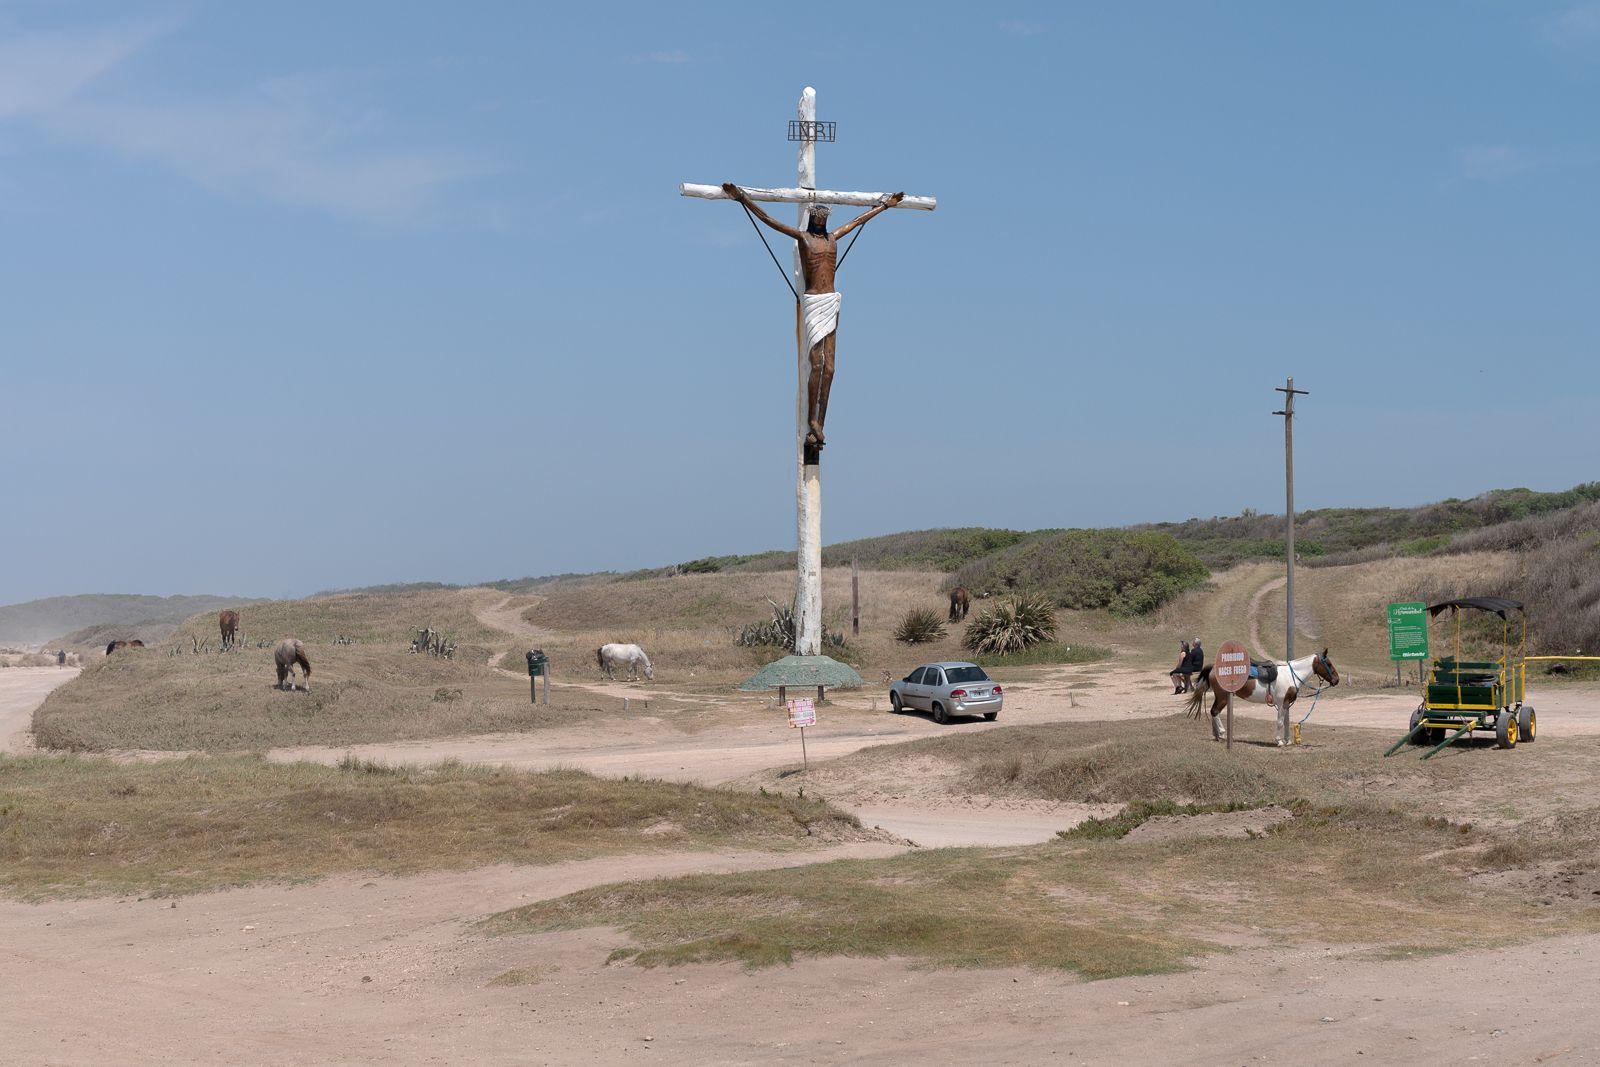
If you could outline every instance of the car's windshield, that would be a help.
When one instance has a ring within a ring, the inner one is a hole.
[[[952,684],[981,682],[989,680],[982,668],[975,666],[945,668],[948,681]]]

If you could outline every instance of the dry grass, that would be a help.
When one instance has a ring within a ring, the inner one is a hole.
[[[88,752],[120,750],[237,751],[288,745],[338,745],[542,728],[621,712],[578,691],[553,688],[555,704],[533,709],[525,682],[492,671],[487,664],[494,651],[513,645],[514,638],[479,624],[471,611],[471,598],[453,590],[399,594],[351,594],[253,605],[241,612],[247,640],[233,653],[191,655],[192,636],[216,641],[213,616],[196,617],[164,644],[93,660],[81,676],[52,693],[34,716],[35,736],[42,747]],[[254,645],[260,634],[300,636],[307,644],[313,668],[309,693],[276,691],[271,649]],[[408,653],[415,629],[427,624],[457,638],[455,660]],[[356,640],[355,645],[331,644],[340,635]]]
[[[349,593],[324,595],[307,599],[250,603],[240,608],[240,639],[252,644],[259,639],[273,642],[284,636],[298,637],[309,645],[323,645],[342,635],[363,644],[395,645],[405,649],[421,627],[432,626],[463,646],[470,644],[486,648],[502,640],[502,635],[480,623],[471,612],[471,598],[456,590],[432,589],[391,593]],[[215,612],[192,617],[180,629],[181,636],[192,633],[215,644],[219,637]]]
[[[0,652],[0,668],[15,667],[36,667],[57,666],[57,659],[54,654],[48,655],[40,653],[18,652]],[[75,667],[78,662],[77,655],[72,653],[71,660]]]
[[[42,747],[84,752],[125,750],[240,751],[291,745],[340,745],[544,728],[617,712],[581,691],[554,689],[555,704],[531,706],[527,683],[492,672],[482,661],[413,655],[394,646],[312,646],[311,692],[278,692],[270,649],[247,649],[225,655],[167,655],[164,648],[124,651],[91,665],[79,678],[54,691],[34,715],[35,738]]]
[[[1466,947],[1506,933],[1506,928],[1462,923],[1457,916],[1482,900],[1470,880],[1481,837],[1393,811],[1354,804],[1346,808],[1304,809],[1292,820],[1253,838],[1153,842],[1075,838],[1026,849],[919,851],[885,860],[840,862],[788,871],[673,879],[607,886],[500,914],[488,922],[490,932],[515,933],[595,926],[618,926],[632,941],[613,955],[650,965],[733,959],[755,967],[805,956],[903,956],[942,966],[1029,966],[1066,969],[1094,978],[1179,969],[1193,956],[1250,935],[1281,943],[1410,944],[1420,940],[1451,947]],[[1535,912],[1519,907],[1516,937],[1595,925],[1593,913],[1564,904]]]
[[[1393,664],[1388,658],[1386,605],[1393,601],[1427,599],[1427,590],[1439,585],[1479,592],[1497,590],[1515,567],[1515,557],[1509,553],[1480,553],[1448,556],[1380,560],[1359,565],[1299,569],[1296,578],[1297,610],[1302,632],[1316,637],[1318,649],[1329,644],[1341,671],[1352,667],[1379,678],[1393,675]],[[1274,654],[1282,653],[1284,616],[1282,596],[1269,596],[1264,602],[1260,629]],[[1445,631],[1435,628],[1434,640],[1439,641]],[[1311,650],[1302,641],[1301,654]]]
[[[458,766],[394,769],[353,762],[338,768],[307,764],[271,764],[255,758],[201,758],[143,763],[60,757],[0,758],[0,890],[15,896],[187,893],[262,880],[302,880],[343,872],[407,873],[433,869],[462,869],[497,863],[541,864],[608,853],[725,846],[781,848],[860,834],[855,818],[818,801],[736,793],[661,782],[599,779],[577,771],[530,773]]]
[[[614,953],[612,959],[631,958],[644,966],[730,960],[756,966],[791,962],[798,956],[902,956],[947,966],[1038,965],[1071,969],[1092,977],[1175,970],[1207,944],[1133,919],[1114,926],[1078,907],[1064,908],[1048,886],[1031,877],[1019,877],[1018,853],[998,854],[975,850],[940,850],[879,861],[838,861],[782,871],[777,877],[760,875],[700,876],[605,886],[496,915],[483,925],[487,933],[510,934],[603,925],[621,927],[635,943]]]
[[[778,655],[773,648],[742,648],[734,645],[734,634],[746,624],[770,619],[769,598],[784,604],[793,596],[792,574],[736,571],[575,586],[550,592],[524,614],[528,621],[551,631],[545,647],[552,653],[556,670],[569,676],[598,677],[593,650],[607,641],[632,641],[644,646],[655,664],[658,683],[726,686],[739,683]],[[885,669],[903,674],[914,656],[958,656],[960,648],[954,636],[909,650],[893,640],[893,632],[906,611],[916,607],[944,611],[945,599],[938,589],[944,575],[934,573],[865,571],[861,573],[862,635],[848,638],[846,650],[829,653],[855,664],[868,679]],[[826,621],[829,630],[849,634],[850,575],[848,569],[824,570]]]
[[[1184,813],[1184,800],[1222,811],[1287,800],[1294,817],[1268,830],[1237,838],[1123,839],[1115,833],[1075,835],[1038,847],[998,850],[943,849],[787,871],[674,879],[602,887],[495,916],[486,927],[497,934],[596,926],[618,926],[630,940],[615,955],[649,965],[732,959],[755,967],[810,955],[905,956],[944,966],[1024,965],[1074,970],[1090,978],[1179,968],[1193,955],[1251,939],[1293,944],[1333,943],[1400,952],[1419,942],[1452,949],[1600,925],[1589,883],[1599,877],[1600,814],[1590,808],[1507,823],[1508,805],[1552,784],[1567,796],[1600,767],[1600,747],[1585,741],[1548,744],[1535,760],[1505,760],[1488,776],[1480,765],[1383,764],[1372,731],[1327,731],[1333,742],[1290,752],[1236,745],[1232,758],[1173,723],[1170,743],[1150,744],[1151,723],[1014,728],[867,750],[828,765],[841,773],[851,761],[911,767],[931,755],[965,766],[973,791],[1067,800],[1131,799],[1130,812]],[[1550,889],[1504,891],[1515,925],[1462,922],[1485,904],[1486,878]]]

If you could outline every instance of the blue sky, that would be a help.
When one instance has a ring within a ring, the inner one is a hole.
[[[844,302],[825,471],[827,540],[939,525],[1090,526],[1281,508],[1281,429],[1273,387],[1290,373],[1310,392],[1296,426],[1301,507],[1415,502],[1516,484],[1550,489],[1600,477],[1600,299],[1600,3],[819,5],[808,32],[777,6],[562,5],[0,3],[0,450],[10,477],[0,532],[0,602],[88,590],[295,595],[331,586],[620,568],[793,544],[791,298],[736,207],[677,197],[677,182],[791,183],[795,164],[784,126],[807,83],[839,139],[818,149],[821,185],[938,195],[937,213],[894,212],[870,227],[839,279]]]

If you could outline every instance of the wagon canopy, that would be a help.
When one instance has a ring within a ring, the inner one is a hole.
[[[1465,607],[1492,613],[1506,620],[1510,611],[1524,611],[1524,606],[1519,602],[1499,597],[1486,596],[1484,597],[1468,597],[1444,601],[1427,607],[1430,615],[1435,617],[1446,609]]]

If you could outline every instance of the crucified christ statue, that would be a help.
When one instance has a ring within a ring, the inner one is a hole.
[[[745,206],[761,223],[797,241],[805,288],[800,300],[805,345],[809,353],[810,373],[808,387],[808,430],[805,441],[808,452],[814,455],[825,445],[824,426],[835,365],[836,338],[841,298],[834,288],[837,265],[839,240],[884,211],[897,206],[906,195],[902,192],[892,194],[845,225],[830,232],[827,227],[830,210],[826,204],[814,204],[809,210],[806,230],[801,231],[773,219],[735,184],[723,183],[722,191]]]

